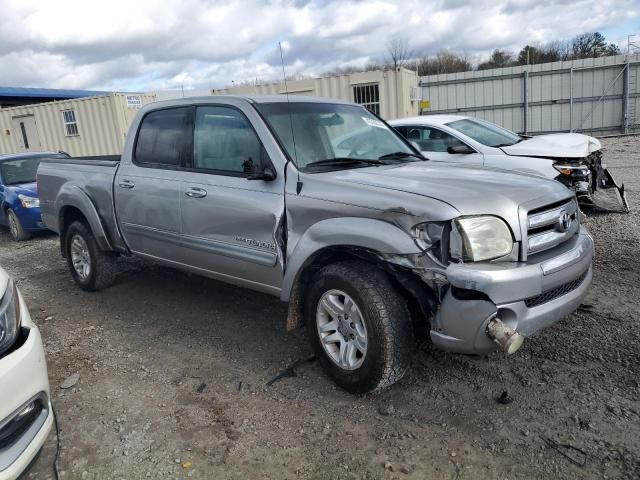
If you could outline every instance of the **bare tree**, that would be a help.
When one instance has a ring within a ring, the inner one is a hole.
[[[434,56],[423,56],[418,59],[413,67],[417,70],[419,76],[428,75],[450,73],[454,73],[473,70],[473,66],[468,55],[464,54],[453,53],[447,50],[441,50]]]
[[[409,49],[408,44],[405,40],[398,38],[393,38],[389,43],[387,49],[388,55],[390,59],[389,63],[393,65],[394,69],[405,66],[411,58],[413,56],[413,52]]]

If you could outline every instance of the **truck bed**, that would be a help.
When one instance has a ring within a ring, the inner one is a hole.
[[[57,158],[45,159],[39,165],[37,176],[38,191],[43,220],[49,229],[59,233],[65,212],[60,206],[64,203],[65,209],[72,208],[77,208],[82,211],[87,209],[95,211],[102,227],[105,237],[113,250],[124,250],[124,243],[118,233],[114,206],[113,189],[114,179],[121,156],[114,156]],[[91,216],[84,214],[87,218]]]

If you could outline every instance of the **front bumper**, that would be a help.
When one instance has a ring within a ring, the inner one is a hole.
[[[445,350],[458,353],[479,354],[495,351],[497,347],[486,334],[486,328],[489,321],[496,316],[515,331],[526,337],[553,324],[573,312],[582,302],[591,284],[592,276],[593,240],[583,226],[577,235],[552,251],[539,254],[525,263],[451,264],[446,271],[446,276],[452,288],[448,289],[434,318],[430,335],[434,344]]]
[[[608,170],[606,165],[602,164],[599,171],[592,170],[586,175],[575,177],[566,177],[560,174],[556,179],[572,190],[576,191],[576,196],[581,207],[595,209],[607,212],[629,213],[629,208],[624,185],[619,185]]]
[[[37,231],[46,230],[47,228],[42,219],[40,207],[29,208],[25,208],[20,205],[13,208],[18,218],[23,229],[27,231]]]
[[[23,334],[27,336],[20,346],[0,359],[0,428],[10,428],[20,412],[35,399],[41,402],[41,407],[28,423],[18,428],[19,434],[11,436],[11,441],[0,448],[0,479],[5,480],[16,479],[29,465],[40,450],[52,428],[53,423],[47,370],[43,345],[39,330],[32,321],[22,297],[20,296]]]

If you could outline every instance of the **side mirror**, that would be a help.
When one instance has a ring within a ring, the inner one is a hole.
[[[447,153],[452,154],[468,154],[475,153],[475,151],[467,145],[465,144],[460,144],[462,145],[450,146],[447,149]]]
[[[255,165],[252,159],[250,158],[243,163],[243,170],[248,180],[255,180],[272,181],[276,179],[277,173],[273,167],[270,162],[266,165]]]

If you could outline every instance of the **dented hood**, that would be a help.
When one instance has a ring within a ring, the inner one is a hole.
[[[542,205],[560,197],[571,197],[571,192],[558,182],[531,175],[484,168],[485,169],[450,166],[440,166],[428,162],[413,162],[397,166],[375,167],[334,172],[339,179],[354,184],[359,184],[429,197],[447,203],[464,215],[487,214],[498,214],[513,215],[520,205],[538,200]],[[407,202],[408,211],[412,209],[414,202]]]
[[[581,158],[586,157],[591,153],[601,149],[601,143],[594,137],[576,133],[563,133],[561,134],[552,134],[536,136],[522,141],[511,146],[501,148],[506,154],[516,156],[544,157],[555,158]]]

